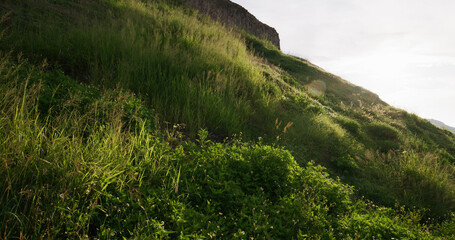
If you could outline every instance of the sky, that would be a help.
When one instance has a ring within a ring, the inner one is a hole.
[[[280,35],[282,52],[304,58],[328,71],[377,94],[389,104],[425,118],[431,118],[441,121],[451,126],[455,125],[455,1],[451,0],[279,0],[230,0],[241,5],[263,22],[275,28]]]

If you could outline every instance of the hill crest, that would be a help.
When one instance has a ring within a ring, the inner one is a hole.
[[[184,0],[184,4],[188,7],[193,8],[228,26],[233,27],[233,26],[238,27],[261,39],[269,40],[271,42],[278,48],[280,48],[280,40],[278,32],[273,28],[263,23],[241,6],[228,0]]]

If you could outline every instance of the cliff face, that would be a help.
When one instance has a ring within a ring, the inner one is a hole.
[[[280,49],[280,42],[279,35],[275,29],[261,22],[244,8],[241,6],[228,0],[185,0],[186,5],[191,8],[193,8],[228,26],[236,26],[252,34],[261,39],[266,39],[272,42],[276,46]]]

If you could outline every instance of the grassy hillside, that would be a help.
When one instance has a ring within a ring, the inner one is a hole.
[[[347,182],[357,187],[359,194],[391,207],[396,202],[407,205],[431,209],[431,213],[441,216],[449,210],[453,210],[455,206],[453,178],[455,158],[455,138],[451,132],[437,128],[428,121],[388,105],[371,92],[351,84],[301,59],[283,54],[271,45],[260,41],[253,37],[246,35],[246,42],[257,55],[263,57],[269,62],[284,69],[298,88],[304,89],[307,94],[322,104],[323,112],[317,115],[313,121],[309,122],[302,121],[303,115],[308,115],[308,111],[302,110],[299,114],[289,110],[284,113],[295,123],[294,132],[289,132],[291,144],[286,144],[288,148],[292,149],[296,152],[303,152],[312,159],[317,159]],[[300,102],[293,100],[292,105]]]
[[[106,0],[5,0],[0,3],[2,35],[0,39],[0,138],[1,142],[0,197],[0,236],[7,238],[90,238],[112,239],[127,238],[197,239],[214,238],[320,239],[409,238],[414,239],[451,238],[455,235],[454,211],[455,207],[455,136],[414,115],[389,106],[372,93],[326,72],[304,60],[283,54],[271,44],[244,33],[227,29],[194,11],[182,8],[172,1]]]

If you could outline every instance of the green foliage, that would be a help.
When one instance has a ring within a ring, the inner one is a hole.
[[[455,208],[454,202],[455,184],[452,179],[455,169],[452,165],[444,164],[440,164],[438,161],[439,156],[435,154],[420,154],[411,150],[400,153],[389,152],[388,154],[368,151],[359,163],[360,168],[363,174],[369,175],[368,179],[372,183],[365,185],[361,189],[367,196],[377,194],[371,198],[383,198],[382,201],[392,203],[396,201],[404,205],[430,209],[433,216],[442,216]]]
[[[401,237],[429,236],[429,232],[416,231],[416,223],[393,217],[404,215],[389,209],[384,213],[371,210],[370,215],[381,214],[381,221],[388,223],[394,221],[403,227],[385,227],[371,230],[370,226],[378,221],[367,218],[356,219],[366,209],[362,202],[355,202],[351,199],[353,189],[337,180],[331,179],[324,168],[311,163],[300,167],[287,150],[264,145],[238,142],[229,145],[207,141],[208,130],[199,130],[199,140],[186,142],[181,139],[177,144],[164,140],[160,132],[148,132],[144,125],[135,131],[125,128],[131,120],[124,117],[131,113],[131,108],[144,108],[134,96],[121,91],[105,91],[88,103],[63,97],[54,103],[73,107],[50,112],[53,116],[45,115],[39,111],[40,96],[47,91],[41,82],[33,82],[34,76],[59,75],[59,71],[45,71],[14,63],[6,56],[1,64],[17,71],[9,72],[0,68],[0,109],[2,126],[0,130],[2,169],[0,167],[0,186],[3,190],[0,205],[1,232],[5,238],[93,238],[114,239],[123,238],[142,239],[147,238],[160,239],[247,238],[313,238],[336,239],[340,237],[355,238],[358,231],[369,236],[381,237],[382,231],[391,232],[386,236]],[[85,86],[76,84],[68,90],[68,96],[78,99],[77,92]],[[97,107],[104,114],[97,114]],[[114,101],[110,94],[117,95]],[[31,73],[23,76],[22,71]],[[142,115],[136,115],[139,122]],[[165,138],[173,141],[171,136]]]
[[[94,1],[88,8],[106,8],[107,15],[93,16],[80,4],[70,5],[75,15],[71,15],[66,11],[60,11],[66,4],[59,2],[35,1],[28,3],[34,8],[41,8],[44,4],[50,11],[46,14],[33,16],[33,21],[24,21],[14,10],[10,21],[14,24],[6,38],[2,40],[2,46],[10,46],[24,54],[31,59],[40,61],[41,56],[45,56],[52,65],[56,64],[67,73],[81,81],[105,88],[119,87],[133,91],[156,109],[166,121],[177,123],[184,122],[190,134],[195,136],[198,129],[207,127],[213,132],[226,136],[246,129],[246,124],[251,115],[252,101],[256,105],[261,105],[271,95],[276,95],[277,91],[275,86],[266,82],[252,56],[240,40],[215,23],[202,23],[197,17],[185,14],[180,8],[168,7],[165,3],[128,1],[114,1],[108,4],[101,1]],[[7,1],[8,6],[20,12],[21,5],[15,2]],[[55,93],[57,98],[64,89]],[[61,26],[53,22],[64,22]],[[40,22],[38,27],[32,22]]]
[[[373,122],[365,125],[365,130],[369,136],[374,142],[381,151],[386,152],[390,150],[395,150],[399,148],[400,135],[399,131],[390,125],[380,122]]]
[[[366,127],[366,131],[370,134],[372,138],[379,140],[383,140],[398,141],[399,139],[399,133],[396,129],[389,125],[384,123],[378,122],[374,122],[372,123],[367,125]]]
[[[442,237],[443,238],[450,239],[455,237],[455,217],[453,213],[448,220],[439,224],[435,226],[435,230],[434,231],[436,236]]]
[[[358,171],[358,166],[355,159],[353,158],[349,155],[344,155],[346,156],[341,156],[333,159],[334,165],[336,166],[337,170],[341,172],[345,175],[352,174]]]
[[[360,133],[361,127],[361,126],[357,121],[344,116],[340,116],[336,118],[337,122],[345,129],[354,135],[358,135]]]
[[[283,108],[287,111],[294,113],[306,113],[319,114],[324,113],[322,106],[313,100],[308,96],[303,94],[287,94],[285,98],[281,101],[282,108]]]
[[[359,146],[349,134],[339,125],[335,123],[333,119],[324,114],[308,117],[302,117],[300,116],[293,119],[294,124],[291,131],[286,136],[292,144],[287,145],[290,147],[297,146],[303,146],[303,149],[297,149],[294,151],[298,151],[304,156],[296,156],[299,162],[307,162],[316,159],[330,167],[333,170],[342,172],[346,170],[350,171],[355,169],[355,163],[346,164],[351,161],[344,161],[348,155],[355,156],[359,150]],[[343,167],[339,166],[342,161]]]
[[[12,12],[1,20],[0,47],[0,213],[0,233],[3,238],[199,239],[215,238],[228,239],[407,239],[450,238],[453,234],[452,214],[455,208],[454,153],[455,136],[439,129],[419,117],[388,106],[375,95],[322,70],[305,60],[283,54],[271,44],[244,33],[229,30],[194,11],[182,8],[180,1],[125,1],[113,0],[83,1],[5,0],[0,3],[0,14]],[[323,87],[314,95],[314,85]],[[17,60],[5,53],[12,51]],[[373,201],[362,200],[362,195]]]
[[[432,124],[427,120],[422,119],[417,116],[413,114],[403,113],[407,129],[409,131],[413,134],[417,135],[421,138],[426,141],[426,143],[432,147],[436,147],[435,146],[444,148],[452,157],[455,153],[455,144],[453,134],[445,132],[441,129],[438,128]]]
[[[298,84],[294,78],[284,75],[282,77],[284,81],[292,86],[298,86]]]
[[[276,47],[253,36],[244,33],[243,35],[250,50],[254,51],[256,55],[262,57],[272,64],[278,66],[284,70],[299,84],[302,89],[314,81],[318,81],[326,85],[326,91],[321,95],[331,95],[336,96],[330,104],[337,106],[341,101],[350,104],[361,105],[361,103],[386,105],[378,96],[361,88],[362,87],[355,86],[332,74],[326,72],[322,69],[312,64],[306,60],[297,57],[286,55],[279,51]]]
[[[388,208],[379,207],[372,204],[368,204],[361,202],[358,204],[364,204],[364,211],[355,213],[347,218],[342,219],[341,222],[342,227],[346,229],[349,234],[357,239],[373,239],[377,238],[382,239],[431,239],[433,238],[425,234],[428,230],[427,226],[422,226],[419,222],[421,220],[421,213],[417,212],[408,211],[402,208],[395,210]]]

